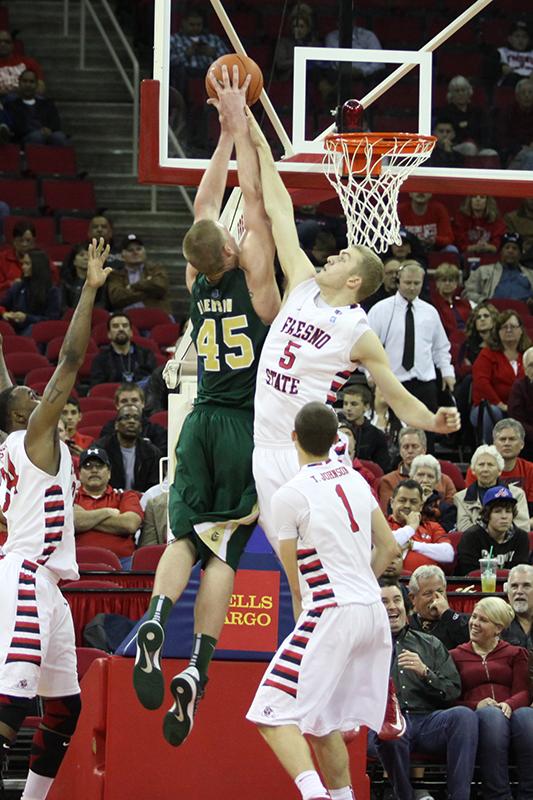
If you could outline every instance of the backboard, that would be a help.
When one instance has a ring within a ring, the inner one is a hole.
[[[449,79],[463,74],[473,86],[472,106],[485,115],[489,129],[481,154],[461,157],[455,167],[419,166],[404,186],[405,191],[429,191],[439,194],[488,194],[503,197],[533,196],[533,172],[514,168],[512,156],[502,138],[507,115],[514,113],[517,95],[513,86],[501,84],[495,67],[499,47],[506,46],[511,23],[521,18],[533,28],[533,11],[529,0],[449,0],[431,8],[417,0],[369,0],[363,8],[357,5],[355,23],[361,28],[375,32],[384,48],[295,47],[293,69],[283,71],[280,65],[281,39],[289,36],[290,6],[248,0],[246,7],[231,0],[212,0],[207,15],[207,29],[221,38],[228,51],[247,53],[259,63],[264,73],[265,89],[254,111],[273,147],[284,183],[315,199],[333,195],[322,168],[322,139],[333,123],[331,109],[337,104],[335,77],[340,63],[352,63],[351,95],[364,103],[366,124],[370,130],[430,133],[436,120],[446,111]],[[205,106],[204,70],[198,69],[184,79],[176,74],[172,36],[180,30],[186,4],[155,0],[154,79],[143,83],[141,98],[141,139],[139,175],[141,182],[197,185],[216,143],[218,128],[217,112]],[[322,3],[310,3],[316,13],[318,39],[324,41],[330,31],[337,29],[340,1]],[[193,142],[187,137],[193,114],[198,114],[200,136]],[[235,163],[231,162],[229,185],[237,185]],[[367,65],[382,65],[378,70],[366,71]],[[333,86],[329,95],[324,80]]]

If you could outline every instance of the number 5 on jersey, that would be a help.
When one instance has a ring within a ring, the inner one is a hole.
[[[204,359],[204,367],[205,371],[217,372],[221,370],[220,355],[220,346],[223,345],[222,355],[224,362],[229,369],[244,369],[250,367],[254,359],[254,353],[251,339],[241,330],[247,328],[247,319],[245,314],[222,318],[222,343],[217,342],[217,329],[215,319],[209,318],[205,319],[198,333],[196,345],[198,355]],[[232,349],[237,352],[226,352]]]

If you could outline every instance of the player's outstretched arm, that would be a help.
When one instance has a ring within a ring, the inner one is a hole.
[[[270,147],[251,112],[247,108],[246,112],[252,140],[256,148],[259,159],[263,197],[266,211],[271,220],[274,239],[282,269],[287,280],[289,291],[300,283],[312,277],[316,274],[313,266],[305,253],[300,247],[294,217],[294,211],[291,198],[277,170]]]
[[[371,516],[372,542],[373,546],[372,555],[372,570],[378,578],[385,570],[396,556],[400,554],[401,550],[395,539],[391,530],[380,508],[379,507],[374,509]]]
[[[370,374],[376,384],[382,392],[388,405],[392,408],[398,418],[408,425],[437,433],[446,434],[452,433],[460,429],[460,416],[456,408],[441,408],[434,414],[422,403],[405,389],[392,372],[387,356],[380,341],[373,331],[367,331],[361,336],[352,350],[350,358],[354,361],[359,361]]]
[[[254,309],[263,322],[270,324],[279,310],[280,298],[274,274],[274,261],[275,249],[270,220],[266,213],[263,200],[257,151],[251,140],[248,124],[245,114],[246,100],[246,92],[250,82],[250,75],[239,88],[239,71],[235,65],[231,77],[226,66],[222,66],[222,83],[218,82],[211,73],[211,81],[217,93],[217,98],[210,101],[217,108],[222,127],[229,131],[235,144],[239,184],[243,197],[243,217],[245,233],[240,243],[239,263],[246,275],[246,280]]]
[[[59,356],[58,365],[46,387],[41,401],[30,416],[25,441],[26,452],[32,463],[43,470],[52,474],[56,472],[59,458],[59,442],[57,427],[61,413],[74,385],[78,371],[84,360],[91,332],[91,324],[92,312],[97,291],[104,284],[112,268],[104,266],[110,249],[101,238],[98,244],[94,238],[89,246],[89,255],[87,275],[80,297],[64,339]]]

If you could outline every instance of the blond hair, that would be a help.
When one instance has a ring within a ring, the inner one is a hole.
[[[496,625],[501,626],[503,630],[510,625],[515,616],[515,612],[507,602],[501,598],[491,597],[486,597],[477,602],[474,608],[479,610],[486,615],[490,622]]]
[[[436,268],[434,276],[435,282],[449,278],[456,280],[459,284],[461,281],[461,272],[458,267],[454,264],[447,262],[443,262]]]
[[[212,220],[199,220],[193,224],[183,239],[182,251],[185,257],[195,269],[206,274],[211,274],[220,271],[223,266],[223,248],[226,243],[223,228]]]
[[[360,277],[361,283],[357,295],[358,302],[360,302],[375,292],[383,282],[383,264],[380,258],[369,248],[363,245],[353,245],[347,249],[352,252],[356,253],[361,257],[356,260],[356,265],[353,271]]]

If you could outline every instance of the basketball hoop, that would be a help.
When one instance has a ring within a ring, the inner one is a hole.
[[[385,252],[392,243],[401,244],[399,219],[397,213],[397,204],[400,187],[413,170],[420,166],[430,155],[437,139],[433,136],[405,133],[365,133],[329,133],[324,140],[325,153],[323,160],[327,179],[337,192],[347,221],[347,236],[349,245],[362,244],[379,253]]]

